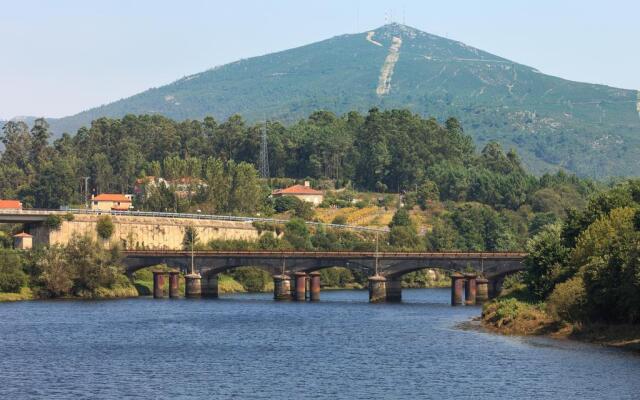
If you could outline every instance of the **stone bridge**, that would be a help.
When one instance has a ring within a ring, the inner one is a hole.
[[[274,297],[283,299],[291,297],[301,299],[319,297],[320,284],[318,270],[337,266],[361,272],[369,277],[369,294],[372,302],[401,300],[400,278],[405,274],[425,268],[439,268],[452,272],[452,304],[460,304],[463,288],[466,303],[476,303],[476,288],[480,294],[480,301],[484,301],[484,293],[498,292],[504,276],[522,270],[525,253],[504,252],[484,253],[454,252],[325,252],[297,251],[193,251],[179,251],[137,250],[124,252],[124,263],[129,274],[146,267],[162,264],[187,272],[187,297],[217,297],[217,274],[244,266],[260,267],[274,275]],[[158,287],[162,283],[163,275],[157,273]],[[292,284],[291,274],[295,277]]]

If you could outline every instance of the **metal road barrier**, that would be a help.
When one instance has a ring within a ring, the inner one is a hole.
[[[76,214],[99,215],[128,216],[153,217],[160,218],[175,218],[194,219],[223,221],[246,222],[251,223],[256,222],[260,222],[282,224],[286,224],[289,220],[269,218],[232,216],[226,215],[218,215],[195,213],[181,213],[159,212],[137,211],[99,210],[65,208],[61,207],[61,209],[24,209],[18,210],[0,209],[0,214],[23,215],[28,215],[32,216],[39,215],[64,214],[69,213]],[[389,231],[389,228],[375,228],[360,226],[336,224],[305,221],[306,224],[312,226],[320,226],[338,229],[346,229],[358,231],[385,233]]]

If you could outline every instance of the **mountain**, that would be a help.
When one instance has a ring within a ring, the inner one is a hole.
[[[165,86],[150,89],[137,95],[51,122],[54,132],[73,131],[99,117],[118,117],[128,114],[159,113],[175,119],[199,119],[209,115],[221,120],[237,112],[252,122],[268,118],[290,122],[306,116],[312,111],[324,109],[340,113],[356,110],[363,112],[374,106],[382,108],[408,108],[418,113],[443,120],[451,115],[460,119],[466,131],[481,145],[491,140],[497,140],[507,147],[516,147],[528,167],[538,173],[561,167],[581,175],[597,177],[640,175],[640,98],[637,91],[569,81],[541,73],[535,69],[488,53],[459,42],[429,34],[404,25],[390,24],[367,32],[343,35],[294,49],[238,61],[183,78]]]

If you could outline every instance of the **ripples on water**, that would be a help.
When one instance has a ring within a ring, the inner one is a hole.
[[[74,398],[137,399],[243,398],[386,399],[434,398],[517,399],[523,398],[640,399],[640,357],[625,352],[566,341],[504,337],[471,330],[456,329],[458,324],[480,314],[477,307],[449,307],[449,289],[403,290],[404,304],[368,304],[366,291],[323,291],[321,303],[274,303],[269,294],[242,294],[215,300],[164,300],[140,299],[101,301],[55,301],[0,304],[0,399],[70,399]]]

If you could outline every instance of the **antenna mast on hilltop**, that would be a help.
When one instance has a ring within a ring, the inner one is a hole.
[[[262,177],[266,179],[270,177],[269,164],[268,153],[267,130],[267,122],[265,118],[265,123],[264,128],[261,135],[261,144],[259,166],[259,171]]]

